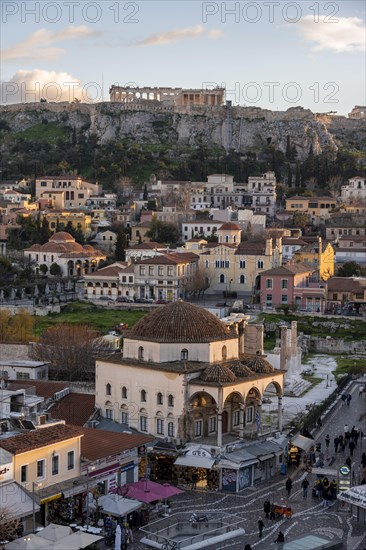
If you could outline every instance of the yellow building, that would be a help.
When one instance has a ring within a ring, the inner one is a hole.
[[[45,217],[49,223],[50,230],[53,232],[65,230],[66,226],[70,221],[74,229],[80,229],[84,235],[88,236],[91,232],[91,225],[92,219],[91,215],[81,211],[58,210],[56,211],[43,212],[41,215],[42,219]]]
[[[331,197],[314,197],[294,196],[286,199],[286,211],[293,212],[298,211],[313,215],[314,216],[320,216],[330,211],[336,207],[337,201]]]
[[[334,250],[331,244],[322,241],[320,236],[316,241],[308,244],[300,249],[294,252],[293,257],[296,262],[306,263],[318,268],[319,272],[319,277],[325,281],[334,275]]]

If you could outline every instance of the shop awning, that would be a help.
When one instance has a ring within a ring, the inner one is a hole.
[[[4,507],[8,510],[12,520],[19,519],[31,515],[33,511],[33,502],[32,495],[15,482],[6,482],[0,485],[0,507]],[[35,506],[35,511],[39,511],[40,507],[36,501]]]
[[[315,444],[314,440],[306,437],[299,434],[300,435],[298,435],[291,439],[291,444],[298,447],[306,452],[310,452],[309,451]]]
[[[275,455],[274,453],[270,453],[265,455],[259,456],[258,455],[258,460],[262,462],[270,459],[276,456]]]
[[[193,467],[198,468],[211,469],[215,462],[215,458],[210,458],[194,456],[190,455],[183,455],[178,457],[174,464],[178,466]]]

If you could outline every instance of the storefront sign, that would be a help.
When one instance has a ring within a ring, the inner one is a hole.
[[[56,494],[45,498],[40,500],[40,504],[45,504],[52,501],[56,500],[63,497],[63,495],[62,493],[58,493]]]
[[[207,451],[203,449],[189,449],[185,454],[186,457],[189,456],[212,459],[212,455]]]
[[[129,470],[134,469],[135,465],[133,462],[131,462],[122,466],[121,467],[120,471],[121,473]]]

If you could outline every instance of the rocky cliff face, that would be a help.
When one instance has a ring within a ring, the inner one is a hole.
[[[88,133],[95,133],[102,144],[109,141],[129,138],[142,143],[194,146],[201,144],[211,147],[216,146],[239,152],[257,151],[270,144],[282,151],[286,152],[287,136],[296,147],[299,161],[306,159],[311,144],[316,155],[326,150],[336,153],[339,148],[361,150],[366,148],[366,122],[345,117],[316,114],[299,107],[289,109],[284,112],[277,112],[251,107],[164,107],[142,102],[134,104],[105,103],[95,104],[40,103],[0,106],[0,119],[6,121],[13,132],[20,132],[46,120],[64,126]]]

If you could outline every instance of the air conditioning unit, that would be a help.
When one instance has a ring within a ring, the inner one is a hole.
[[[88,427],[95,429],[96,427],[99,423],[97,420],[92,420],[88,422]]]
[[[182,440],[179,438],[176,438],[172,439],[172,442],[176,445],[180,446],[182,444]]]
[[[170,437],[165,437],[164,440],[165,443],[172,443],[172,438]]]

